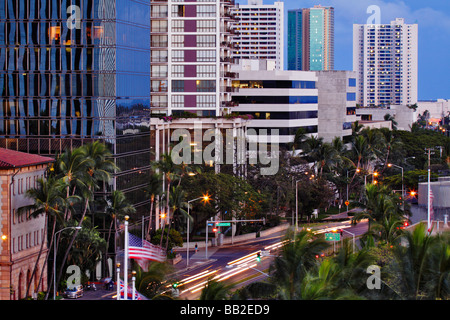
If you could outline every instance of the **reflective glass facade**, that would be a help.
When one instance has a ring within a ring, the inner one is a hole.
[[[121,171],[115,178],[113,188],[123,190],[132,203],[145,205],[143,189],[149,169],[150,148],[150,1],[126,0],[0,0],[0,147],[44,155],[53,155],[95,140],[102,140],[109,146]]]

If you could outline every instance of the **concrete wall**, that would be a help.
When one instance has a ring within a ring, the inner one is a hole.
[[[344,123],[352,123],[356,121],[356,115],[347,115],[347,108],[356,108],[356,101],[347,101],[347,93],[356,93],[357,87],[349,87],[349,78],[356,78],[356,72],[350,71],[316,71],[318,78],[318,133],[319,137],[323,137],[325,142],[330,142],[336,137],[350,136],[352,132],[351,127],[344,130]]]
[[[257,232],[253,232],[255,233],[250,233],[238,236],[234,236],[233,239],[230,237],[224,237],[222,244],[230,244],[234,243],[256,239]],[[260,232],[260,237],[264,237],[275,233],[280,232],[287,230],[290,226],[290,224],[283,224],[276,227],[265,230]],[[190,249],[194,248],[195,244],[197,244],[198,248],[205,248],[205,241],[190,241]],[[216,243],[216,240],[208,238],[208,246],[212,246],[213,243]],[[187,243],[185,242],[181,248],[177,248],[177,250],[187,250]]]

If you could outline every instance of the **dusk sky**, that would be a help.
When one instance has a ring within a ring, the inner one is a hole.
[[[299,0],[284,0],[285,16],[285,63],[287,59],[287,10],[311,7],[317,4],[325,6],[333,6],[335,10],[335,70],[352,70],[352,59],[353,23],[364,24],[371,14],[367,14],[367,8],[371,5],[379,5],[381,12],[381,23],[387,24],[396,18],[404,18],[407,24],[418,23],[419,37],[419,89],[418,96],[419,100],[434,100],[439,98],[450,99],[450,0],[410,0],[406,1],[396,0]],[[273,4],[275,0],[264,0],[263,4]],[[247,4],[248,0],[237,0],[241,4]]]

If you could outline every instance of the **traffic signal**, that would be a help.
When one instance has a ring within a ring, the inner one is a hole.
[[[261,261],[261,254],[259,251],[257,254],[256,261],[259,262]]]
[[[175,289],[177,288],[179,284],[176,282],[172,284],[172,288]]]
[[[214,233],[218,231],[218,229],[215,225],[212,230]]]

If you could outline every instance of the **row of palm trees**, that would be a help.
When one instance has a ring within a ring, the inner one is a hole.
[[[312,164],[317,177],[333,184],[338,191],[342,200],[346,194],[344,191],[348,184],[350,191],[354,190],[362,196],[361,188],[354,188],[361,185],[363,176],[377,171],[382,173],[387,167],[388,163],[397,163],[401,164],[404,160],[403,149],[403,144],[401,139],[397,138],[395,132],[386,128],[380,129],[375,129],[365,128],[356,121],[352,126],[352,135],[350,139],[346,141],[350,148],[347,147],[345,142],[341,138],[337,137],[330,142],[325,142],[322,137],[308,136],[301,132],[301,128],[297,133],[291,148],[303,150],[299,155]]]
[[[60,259],[59,270],[52,270],[49,287],[52,288],[53,274],[58,271],[56,283],[60,283],[63,270],[80,229],[75,227],[91,227],[88,221],[88,213],[94,213],[94,192],[108,184],[114,172],[118,170],[111,158],[112,155],[105,144],[97,141],[72,150],[68,150],[58,156],[54,164],[47,169],[45,178],[38,179],[36,188],[27,189],[26,196],[34,201],[31,205],[22,208],[18,212],[22,214],[30,212],[30,217],[45,216],[44,237],[49,239],[48,250],[44,251],[44,245],[47,241],[42,241],[37,260],[27,286],[26,296],[29,296],[32,281],[34,277],[39,277],[38,286],[40,287],[49,258],[50,251],[56,240],[56,251],[61,245],[62,238],[65,237],[65,251],[63,255],[57,257]],[[112,200],[107,210],[112,215],[120,209],[124,212],[130,212],[135,209],[127,204],[122,193],[113,193]],[[45,261],[40,274],[36,274],[38,263],[42,254],[46,254]],[[58,233],[56,237],[57,230],[72,226],[71,232]],[[103,244],[101,244],[95,251],[94,259],[99,257]],[[49,290],[45,298],[48,298]]]
[[[394,299],[407,300],[430,299],[450,299],[450,234],[429,235],[424,224],[418,224],[412,232],[401,227],[404,218],[401,214],[401,208],[395,208],[385,194],[375,197],[372,193],[377,186],[371,185],[366,188],[366,206],[359,218],[368,217],[373,224],[365,236],[366,240],[361,242],[361,248],[354,253],[350,241],[344,241],[344,245],[333,255],[323,258],[318,258],[330,246],[322,237],[318,237],[305,230],[295,233],[291,232],[285,237],[290,241],[281,250],[269,268],[270,277],[265,282],[257,282],[238,290],[227,284],[215,283],[211,280],[199,299],[269,299],[292,300],[341,299]],[[370,288],[367,284],[370,275],[369,266],[379,266],[381,273],[379,279],[381,285],[379,289]],[[366,241],[370,237],[373,241]]]

